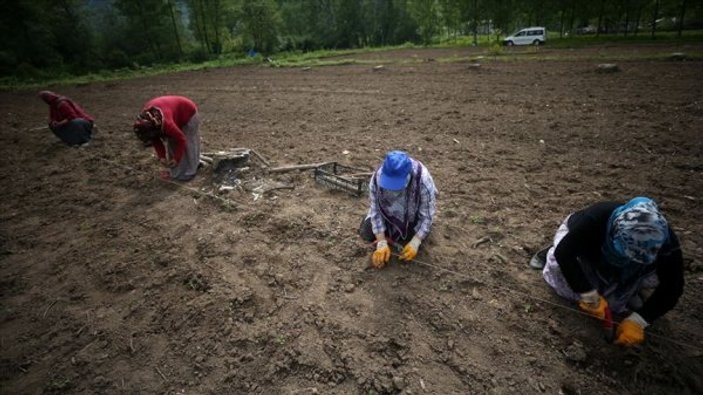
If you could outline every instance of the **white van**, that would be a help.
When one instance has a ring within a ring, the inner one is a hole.
[[[521,30],[507,37],[503,41],[503,45],[509,46],[518,45],[541,45],[545,43],[547,35],[545,27],[530,27]]]

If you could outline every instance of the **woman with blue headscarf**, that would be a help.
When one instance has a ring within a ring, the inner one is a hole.
[[[678,240],[653,200],[645,197],[636,197],[627,203],[601,202],[571,214],[562,224],[555,235],[553,245],[537,254],[529,264],[534,267],[543,266],[543,277],[559,296],[577,301],[580,309],[602,320],[606,318],[606,312],[609,308],[613,313],[628,315],[617,328],[615,343],[627,346],[639,344],[644,341],[644,329],[675,306],[683,291],[684,284],[682,255]]]
[[[359,229],[359,233],[363,240],[376,243],[376,248],[371,257],[372,266],[377,269],[382,269],[390,260],[392,247],[403,247],[398,258],[402,261],[412,261],[416,257],[421,243],[426,239],[430,232],[435,211],[437,190],[429,171],[421,162],[410,157],[405,151],[391,151],[386,154],[383,164],[372,175],[369,186],[369,210]]]

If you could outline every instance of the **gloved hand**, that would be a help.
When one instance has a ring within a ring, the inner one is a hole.
[[[411,261],[416,257],[421,241],[417,236],[414,236],[405,246],[402,251],[398,259],[405,261]]]
[[[615,344],[625,346],[631,346],[641,344],[644,340],[644,329],[649,325],[638,313],[632,313],[621,323],[617,327]]]
[[[386,239],[377,241],[376,249],[372,256],[372,264],[375,269],[382,269],[389,260],[391,255],[391,251],[388,245]]]
[[[583,311],[599,319],[600,320],[604,320],[606,315],[605,311],[608,305],[607,301],[600,295],[598,294],[597,289],[589,292],[581,294],[581,299],[578,303],[579,308]]]

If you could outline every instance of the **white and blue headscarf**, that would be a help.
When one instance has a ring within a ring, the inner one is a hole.
[[[644,266],[651,265],[656,261],[659,250],[667,242],[669,234],[669,228],[666,220],[659,211],[655,201],[646,197],[636,197],[625,204],[615,209],[608,220],[606,238],[602,251],[608,263],[619,268],[624,272],[633,272]],[[623,273],[626,277],[628,273]]]

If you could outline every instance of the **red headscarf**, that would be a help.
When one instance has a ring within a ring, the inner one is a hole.
[[[59,122],[65,120],[70,121],[77,118],[81,118],[93,122],[93,118],[88,114],[77,104],[70,99],[64,96],[62,96],[50,91],[41,91],[38,96],[49,105],[50,109],[50,116],[49,114],[50,121]]]

